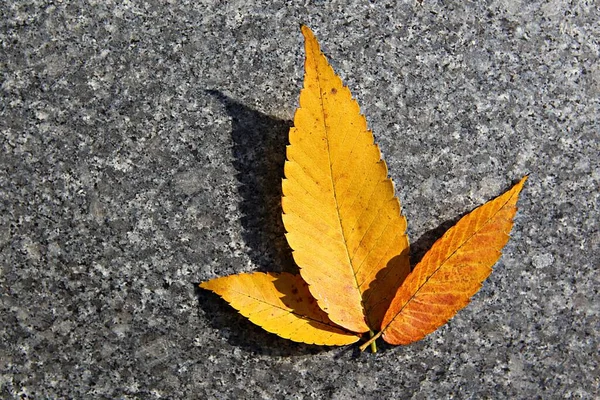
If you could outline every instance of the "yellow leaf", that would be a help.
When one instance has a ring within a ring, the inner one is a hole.
[[[499,197],[477,208],[462,218],[435,243],[403,283],[384,318],[382,331],[384,340],[391,344],[407,344],[421,339],[445,323],[470,302],[470,298],[481,288],[482,283],[490,274],[493,266],[501,256],[501,251],[509,239],[519,194],[527,177],[524,177],[521,181]]]
[[[380,329],[381,320],[395,292],[410,270],[405,218],[400,214],[400,203],[394,195],[394,185],[387,175],[387,168],[357,103],[328,63],[310,29],[303,25],[306,55],[304,85],[300,97],[300,105],[294,117],[294,126],[290,131],[282,199],[284,225],[287,231],[286,235],[302,277],[309,285],[310,291],[331,320],[353,332],[363,332]]]
[[[362,350],[381,336],[390,344],[407,344],[420,339],[443,324],[468,303],[491,271],[509,237],[518,198],[526,177],[506,193],[476,209],[464,217],[438,240],[410,274],[408,240],[406,236],[406,221],[403,216],[384,162],[356,102],[328,63],[311,31],[303,26],[306,55],[304,85],[290,135],[284,171],[282,206],[286,236],[302,275],[256,273],[235,275],[204,282],[199,286],[218,293],[243,315],[270,332],[298,342],[331,345],[341,345],[356,342],[360,334],[369,331],[371,339],[361,346]]]
[[[332,323],[327,316],[317,305],[314,299],[309,293],[306,283],[298,276],[286,273],[277,274],[256,272],[228,276],[214,279],[200,284],[202,288],[215,292],[251,321],[270,332],[291,340],[310,344],[329,345],[345,345],[359,341],[359,336],[348,332]]]

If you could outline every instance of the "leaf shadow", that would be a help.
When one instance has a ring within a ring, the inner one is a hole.
[[[223,104],[232,121],[233,163],[239,184],[238,191],[241,198],[240,210],[242,214],[242,237],[249,250],[249,256],[257,271],[268,272],[288,272],[298,275],[298,268],[293,260],[292,251],[285,238],[285,230],[282,219],[281,198],[282,194],[281,187],[288,135],[292,122],[268,116],[241,103],[216,90],[206,91]],[[274,356],[286,356],[312,354],[328,351],[329,347],[297,343],[277,336],[248,321],[217,295],[201,289],[196,284],[196,294],[210,324],[222,332],[231,346],[244,348],[250,352]]]
[[[394,296],[410,271],[408,263],[409,252],[409,248],[405,248],[401,253],[391,258],[387,263],[385,267],[378,271],[375,277],[363,295],[365,309],[367,310],[369,323],[372,328],[378,330],[374,327],[380,327],[385,313],[389,307]]]
[[[223,104],[232,121],[233,163],[239,185],[238,189],[241,199],[240,210],[242,214],[241,222],[243,229],[242,236],[249,249],[249,256],[257,270],[265,272],[285,272],[297,273],[298,269],[293,261],[292,252],[285,238],[285,231],[282,220],[281,195],[281,184],[288,140],[288,132],[293,122],[272,117],[250,108],[218,91],[211,90],[206,91]]]

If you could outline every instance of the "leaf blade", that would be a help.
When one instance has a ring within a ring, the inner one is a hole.
[[[303,343],[323,345],[344,345],[353,343],[359,340],[359,336],[355,335],[332,323],[327,316],[316,304],[309,292],[306,284],[299,276],[286,273],[282,274],[254,272],[222,277],[201,283],[199,287],[212,291],[220,296],[252,322],[266,330],[284,338]]]
[[[310,29],[303,26],[306,56],[304,85],[300,97],[300,105],[294,117],[294,127],[290,129],[290,144],[287,149],[282,204],[286,235],[302,277],[309,285],[310,291],[332,321],[354,332],[366,332],[371,328],[379,331],[383,315],[397,288],[410,270],[405,218],[400,214],[400,203],[394,195],[394,187],[387,175],[387,168],[357,103],[328,63]]]
[[[527,177],[525,177],[508,191],[489,202],[477,208],[462,218],[436,242],[406,279],[393,300],[383,320],[382,335],[385,341],[391,344],[408,344],[421,339],[445,323],[470,302],[470,298],[481,288],[482,282],[491,274],[491,268],[501,256],[501,250],[509,239],[509,233],[512,227],[518,198]]]

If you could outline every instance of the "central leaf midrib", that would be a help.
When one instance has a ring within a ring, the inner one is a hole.
[[[321,107],[321,111],[323,116],[323,121],[325,136],[325,140],[327,148],[327,152],[330,174],[331,185],[335,203],[336,211],[339,222],[342,239],[344,244],[344,248],[346,253],[347,261],[350,266],[355,285],[355,289],[359,292],[363,317],[366,317],[364,301],[360,292],[360,288],[352,260],[352,259],[349,253],[348,242],[344,232],[338,199],[337,196],[335,182],[334,183],[333,164],[331,158],[331,154],[329,142],[329,131],[327,121],[327,113],[325,112],[323,91],[322,90],[321,81],[317,75],[317,79],[319,94],[319,99]],[[317,66],[317,72],[319,69]]]

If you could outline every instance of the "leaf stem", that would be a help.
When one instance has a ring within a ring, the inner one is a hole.
[[[376,334],[371,330],[369,332],[370,335],[370,339],[365,343],[359,347],[361,351],[364,351],[369,345],[371,348],[372,353],[378,352],[377,351],[376,344],[376,340],[381,336],[382,332],[383,331],[381,331]]]
[[[372,353],[376,353],[377,351],[376,342],[370,340],[368,341],[371,342],[370,348],[371,346],[371,351]],[[372,330],[369,330],[370,339],[371,338],[373,338],[375,334],[374,333]]]

